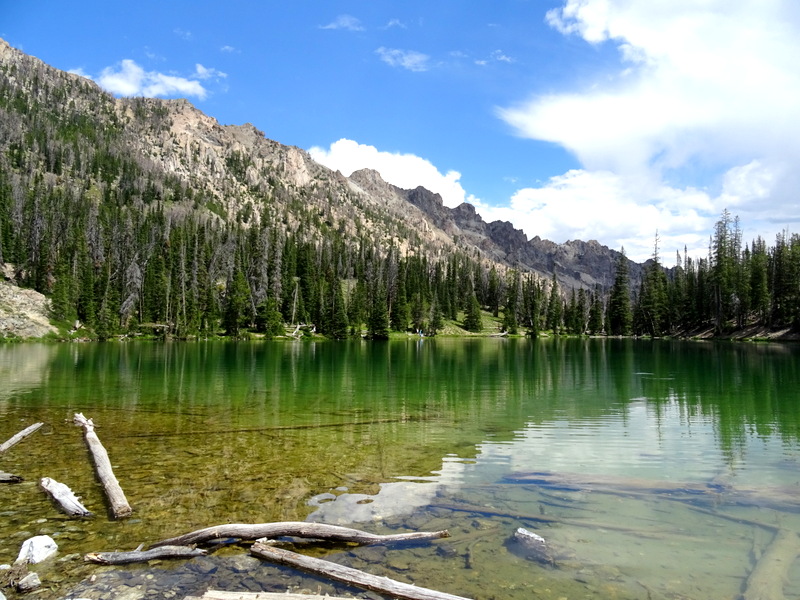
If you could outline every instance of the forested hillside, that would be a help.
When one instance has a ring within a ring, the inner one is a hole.
[[[592,241],[558,244],[528,237],[507,223],[484,223],[469,204],[449,210],[427,189],[401,190],[384,182],[377,173],[363,170],[347,178],[314,162],[304,151],[272,141],[250,125],[224,127],[183,100],[115,99],[86,79],[56,70],[0,42],[0,264],[12,265],[13,281],[50,297],[52,317],[67,328],[77,321],[94,337],[141,332],[182,337],[259,332],[269,337],[302,325],[336,339],[356,334],[385,339],[390,330],[438,332],[447,319],[472,332],[483,329],[482,312],[502,318],[502,328],[511,331],[666,335],[713,326],[719,334],[753,323],[775,328],[799,325],[800,245],[797,235],[781,234],[772,248],[760,239],[744,245],[737,222],[725,212],[713,236],[709,256],[701,261],[678,255],[677,266],[665,270],[657,251],[644,267]]]

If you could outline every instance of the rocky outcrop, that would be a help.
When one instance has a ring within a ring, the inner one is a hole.
[[[0,338],[39,338],[58,331],[50,323],[48,317],[49,303],[45,296],[33,290],[20,288],[13,284],[0,278]]]

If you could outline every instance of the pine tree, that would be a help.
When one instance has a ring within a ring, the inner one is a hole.
[[[615,277],[610,294],[607,313],[608,323],[608,334],[613,335],[629,335],[631,329],[632,317],[630,298],[630,290],[629,273],[626,254],[623,246],[617,259]]]
[[[560,329],[562,324],[563,312],[563,305],[559,288],[555,272],[553,272],[547,308],[546,323],[546,328],[557,334]]]
[[[483,328],[481,309],[478,300],[474,293],[472,293],[467,303],[467,307],[465,312],[463,326],[465,330],[475,333],[481,332]]]
[[[235,337],[239,337],[247,321],[247,311],[250,304],[248,287],[242,271],[237,267],[227,282],[225,297],[225,307],[223,317],[223,326],[228,336]]]

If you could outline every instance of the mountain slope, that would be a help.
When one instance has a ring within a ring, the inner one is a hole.
[[[14,279],[52,297],[54,315],[65,320],[82,319],[111,332],[143,322],[174,330],[208,327],[224,322],[230,309],[253,327],[269,302],[284,321],[294,322],[301,316],[316,322],[366,323],[376,300],[402,324],[406,302],[418,325],[440,309],[454,319],[473,293],[485,308],[508,304],[505,273],[512,269],[529,275],[513,302],[522,321],[540,318],[526,314],[555,272],[562,290],[610,286],[618,253],[593,242],[554,243],[527,236],[507,222],[486,223],[469,203],[452,209],[444,206],[441,197],[421,187],[407,191],[386,183],[376,171],[363,170],[346,177],[313,161],[307,152],[269,139],[252,125],[222,125],[184,100],[115,98],[87,79],[54,69],[0,41],[0,263],[14,263]],[[629,262],[630,279],[636,284],[642,267]]]

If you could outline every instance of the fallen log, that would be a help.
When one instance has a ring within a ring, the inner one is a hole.
[[[74,423],[83,427],[85,440],[92,454],[97,474],[105,490],[114,518],[128,517],[132,514],[132,510],[118,481],[115,476],[107,453],[94,430],[94,425],[91,419],[86,419],[82,413],[76,413],[74,417]]]
[[[754,568],[747,579],[745,591],[742,596],[742,600],[781,600],[785,598],[784,589],[791,568],[800,553],[800,539],[795,531],[779,530],[773,540],[756,564]]]
[[[354,600],[350,598],[305,594],[264,592],[234,592],[215,590],[208,590],[201,596],[187,596],[182,600]]]
[[[306,572],[326,577],[333,580],[404,600],[466,600],[465,598],[397,581],[387,577],[375,576],[360,570],[344,566],[324,560],[305,556],[284,549],[280,549],[263,542],[256,542],[251,548],[251,554],[277,564],[294,567]]]
[[[43,489],[59,507],[65,513],[70,516],[85,517],[92,516],[92,514],[79,500],[68,486],[53,479],[48,477],[41,478],[40,484]]]
[[[0,443],[0,453],[3,453],[18,443],[23,439],[36,431],[44,425],[40,422],[31,425],[13,436],[1,445]]]
[[[235,538],[249,540],[255,540],[261,538],[298,537],[359,544],[364,545],[428,540],[449,537],[449,533],[445,530],[433,532],[415,532],[398,534],[380,535],[346,527],[310,522],[279,522],[259,524],[224,524],[206,528],[151,544],[150,549],[168,545],[189,545],[200,544],[213,540],[224,538]]]
[[[0,471],[0,483],[18,483],[24,480],[23,478],[12,474]]]
[[[117,552],[97,552],[89,553],[84,556],[84,561],[107,565],[129,564],[134,563],[145,562],[156,559],[175,558],[189,558],[208,554],[205,550],[186,546],[163,546],[158,548],[147,550],[140,550]]]

